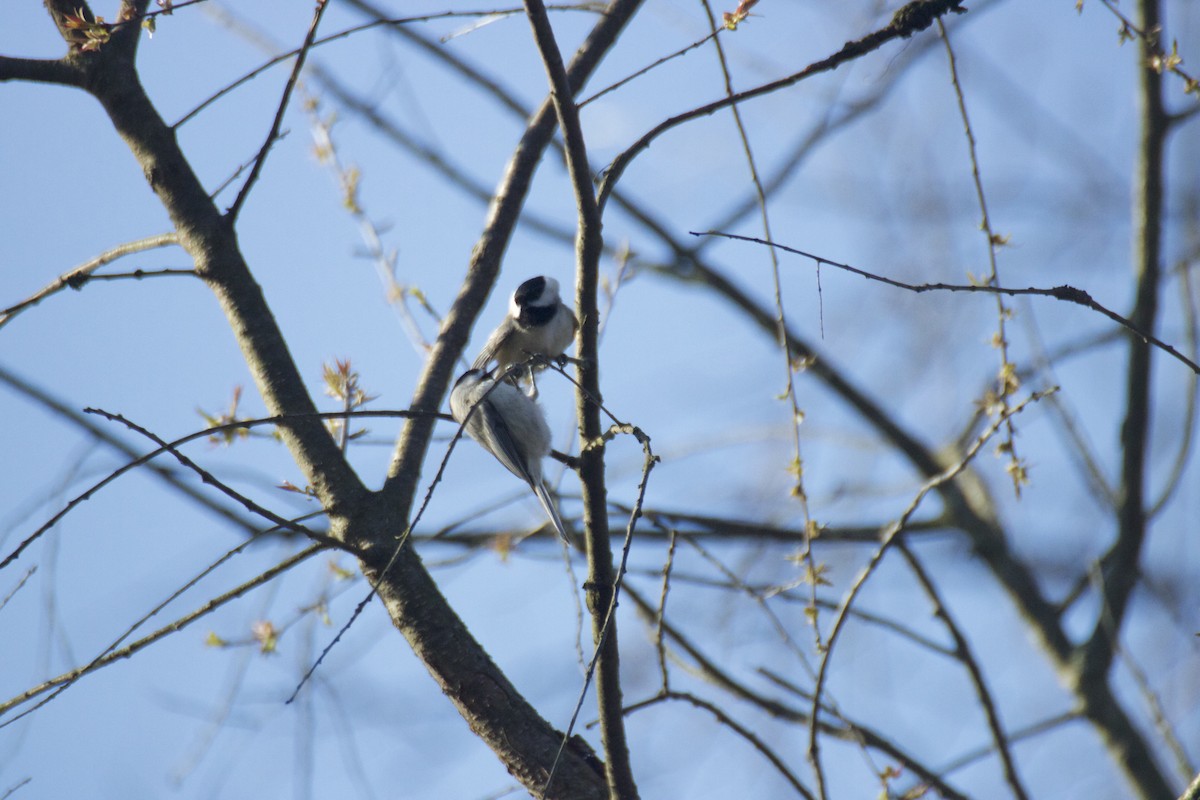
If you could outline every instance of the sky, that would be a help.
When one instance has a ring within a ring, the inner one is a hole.
[[[87,678],[29,717],[0,730],[0,794],[26,780],[13,797],[487,797],[513,782],[457,717],[376,603],[370,605],[295,705],[282,702],[367,591],[350,558],[323,554],[179,633]],[[950,24],[994,229],[1012,238],[998,258],[1005,286],[1075,285],[1118,313],[1131,305],[1129,205],[1136,123],[1132,45],[1117,42],[1117,20],[1098,2],[980,2]],[[307,75],[238,224],[241,245],[313,393],[324,405],[321,365],[349,357],[376,408],[404,408],[424,363],[386,291],[330,167],[314,155],[312,97],[345,166],[359,171],[359,204],[396,260],[398,276],[443,313],[454,299],[487,209],[339,102],[328,81]],[[988,270],[966,144],[942,45],[929,30],[830,74],[741,107],[760,170],[773,175],[804,134],[864,103],[868,109],[810,151],[768,205],[775,241],[902,281],[964,283]],[[198,430],[241,389],[241,415],[263,410],[220,309],[202,284],[185,276],[91,283],[53,296],[0,328],[0,412],[10,423],[0,435],[0,543],[5,554],[72,499],[128,459],[12,387],[16,378],[75,409],[104,408],[169,439]],[[705,289],[666,278],[648,265],[670,260],[669,248],[611,203],[605,243],[631,251],[634,274],[603,307],[602,379],[607,406],[649,433],[664,463],[652,473],[648,506],[802,527],[804,511],[787,497],[792,456],[783,359],[770,337]],[[91,658],[177,589],[245,540],[245,533],[137,470],[94,494],[0,575],[0,693],[6,698]],[[168,219],[97,104],[79,90],[4,82],[0,99],[0,307],[19,301],[107,248],[169,230]],[[936,446],[961,436],[997,366],[994,299],[975,295],[905,292],[785,254],[780,291],[790,326],[926,442]],[[582,685],[577,650],[582,560],[571,571],[540,536],[509,554],[430,545],[421,553],[470,629],[549,721],[565,726]],[[318,47],[311,60],[489,193],[499,182],[523,121],[413,45],[373,30]],[[774,304],[772,265],[761,246],[689,235],[719,226],[753,192],[734,121],[724,112],[669,132],[633,163],[619,185],[682,242],[698,246],[756,301]],[[1016,503],[1001,460],[987,453],[977,466],[1024,555],[1059,597],[1084,562],[1104,552],[1112,525],[1058,416],[1043,402],[1020,416],[1018,445],[1033,478]],[[830,693],[848,713],[870,716],[887,697],[890,735],[939,764],[985,743],[979,719],[953,713],[975,702],[960,672],[907,642],[852,627],[840,643]],[[245,33],[250,26],[291,48],[304,38],[310,6],[272,0],[237,9],[209,1],[161,18],[138,52],[142,79],[165,120],[174,121],[269,57]],[[797,376],[809,509],[823,524],[883,524],[902,513],[921,481],[818,381]],[[1116,477],[1124,350],[1109,321],[1084,309],[1041,298],[1013,302],[1012,349],[1022,365],[1080,341],[1102,342],[1038,375],[1030,389],[1061,385],[1058,399],[1110,482]],[[643,797],[783,796],[789,787],[750,746],[692,709],[669,704],[628,717]],[[1068,708],[1053,673],[963,540],[942,534],[921,544],[969,630],[1012,729]],[[1154,659],[1152,681],[1171,709],[1195,710],[1195,617],[1196,591],[1187,578],[1200,502],[1194,459],[1184,458],[1182,479],[1157,519],[1145,562],[1167,599],[1138,596],[1128,646]],[[722,36],[738,90],[791,73],[886,22],[893,7],[869,2],[830,6],[764,0],[747,23]],[[597,171],[660,120],[722,96],[723,80],[711,48],[700,48],[585,106],[581,116]],[[286,63],[229,93],[179,129],[180,142],[207,187],[217,188],[261,147],[288,73]],[[560,158],[547,153],[467,359],[502,315],[511,288],[536,273],[573,285],[571,243],[541,234],[533,219],[571,234],[575,212]],[[777,693],[755,670],[764,663],[801,677],[805,669],[753,603],[680,580],[670,606],[745,678]],[[466,520],[470,529],[531,531],[542,522],[537,504],[479,447],[459,446],[427,512],[427,532]],[[521,17],[420,23],[414,29],[492,75],[526,108],[542,101],[546,80]],[[1126,797],[1094,734],[1074,724],[1016,749],[1030,784],[1049,797]],[[197,442],[188,452],[208,470],[281,513],[307,514],[315,505],[277,485],[304,482],[284,450],[265,436],[225,446]],[[588,86],[587,95],[704,36],[708,24],[698,3],[649,3]],[[1195,443],[1186,421],[1196,376],[1159,353],[1150,465],[1152,495],[1168,485],[1182,443]],[[1196,263],[1195,122],[1171,139],[1166,264]],[[301,543],[272,539],[231,558],[159,612],[143,631],[178,617],[298,551]],[[659,686],[652,634],[626,602],[620,616],[626,698],[643,699]],[[64,49],[40,6],[15,4],[0,31],[0,54],[52,58]],[[798,576],[791,546],[724,543],[712,552],[747,581],[788,583]],[[901,567],[888,563],[861,602],[940,635]],[[350,458],[369,487],[382,483],[399,422],[372,419]],[[856,748],[828,744],[833,797],[878,790]],[[572,448],[572,387],[553,376],[538,383],[557,448]],[[633,502],[643,455],[631,439],[609,447],[611,500]],[[1175,272],[1164,289],[1161,338],[1185,347],[1188,284]],[[631,583],[656,598],[666,543],[640,540],[631,552]],[[793,726],[754,716],[755,728],[803,771],[805,741]],[[186,254],[171,247],[120,260],[108,271],[187,269]],[[974,797],[1004,797],[993,758],[953,776]],[[864,560],[865,551],[831,545],[823,549],[840,598]],[[1195,61],[1197,13],[1173,3],[1166,30]],[[558,12],[552,20],[566,50],[593,24],[589,13]],[[248,643],[253,622],[288,626],[273,655]],[[334,3],[320,29],[331,34],[364,20],[350,5]],[[710,558],[683,547],[680,574],[719,579]],[[86,421],[144,453],[146,441],[91,414]],[[783,628],[808,637],[801,605],[779,606]],[[757,211],[722,229],[761,237]],[[444,436],[430,449],[421,492],[446,451]],[[1096,611],[1083,602],[1067,620],[1084,632]],[[423,337],[437,334],[428,313],[413,307]],[[1171,107],[1188,107],[1178,80],[1169,81]],[[565,511],[579,513],[570,479],[563,481]],[[615,283],[620,263],[609,255],[601,269]],[[304,609],[324,601],[331,625]],[[1185,748],[1194,758],[1200,743],[1185,727]],[[1089,769],[1063,771],[1064,753]],[[231,646],[205,646],[210,631]]]

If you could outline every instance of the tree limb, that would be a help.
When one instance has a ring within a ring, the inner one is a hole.
[[[603,249],[602,224],[589,169],[586,145],[571,85],[543,3],[539,0],[524,0],[533,33],[551,88],[550,94],[565,144],[566,158],[578,214],[576,248],[576,309],[579,317],[576,407],[581,443],[580,474],[589,574],[585,588],[592,621],[593,641],[599,652],[596,685],[602,740],[606,756],[606,777],[611,798],[636,800],[638,793],[631,769],[623,721],[616,619],[610,612],[617,590],[608,535],[607,492],[604,461],[605,448],[601,425],[598,347],[599,316],[597,303],[600,257]]]
[[[848,42],[837,52],[789,76],[746,91],[728,95],[718,100],[667,119],[653,128],[620,154],[605,171],[598,193],[598,201],[602,211],[610,193],[632,160],[647,149],[654,140],[664,133],[690,120],[709,115],[723,108],[788,87],[811,76],[829,71],[869,53],[896,38],[906,38],[927,27],[937,18],[947,13],[965,13],[961,0],[913,0],[896,12],[891,22],[883,28],[852,42]]]

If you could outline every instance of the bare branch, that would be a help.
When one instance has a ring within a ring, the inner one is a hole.
[[[983,284],[995,287],[1001,283],[998,271],[997,250],[1007,239],[994,233],[980,169],[976,141],[958,72],[955,54],[945,25],[939,18],[936,24],[946,52],[949,72],[967,143],[971,173],[981,217],[979,227],[985,238],[989,268],[989,272]],[[988,395],[989,402],[996,402],[1002,410],[1008,408],[1010,396],[1020,387],[1016,375],[1016,365],[1010,361],[1007,331],[1007,321],[1011,314],[1002,294],[995,294],[997,331],[992,341],[999,351],[1001,362],[994,388]],[[1007,471],[1011,478],[1015,495],[1020,498],[1022,487],[1028,481],[1027,468],[1017,453],[1015,425],[1010,416],[1005,423],[1005,437],[998,447],[1008,458]]]
[[[109,648],[86,665],[53,678],[7,701],[0,704],[0,715],[58,686],[55,692],[32,707],[1,723],[0,728],[6,727],[50,702],[80,678],[114,662],[126,659],[151,644],[186,627],[196,620],[265,583],[326,548],[324,544],[315,544],[286,559],[280,563],[250,580],[209,601],[198,609],[186,615],[119,650]],[[196,582],[223,561],[229,554],[197,577]],[[147,619],[167,603],[163,603],[143,619]],[[232,552],[236,552],[245,547],[248,542],[241,545]],[[184,590],[180,589],[171,599]]]
[[[1082,680],[1102,680],[1116,652],[1116,643],[1127,603],[1138,576],[1137,564],[1146,533],[1146,468],[1150,422],[1151,351],[1145,342],[1130,341],[1126,391],[1125,419],[1121,427],[1122,464],[1117,538],[1101,561],[1102,611],[1085,650]],[[1155,48],[1145,37],[1139,42],[1143,63],[1139,68],[1141,141],[1139,149],[1134,203],[1136,300],[1131,314],[1132,326],[1152,332],[1157,323],[1159,286],[1161,270],[1162,222],[1164,195],[1164,154],[1167,131],[1162,93],[1162,76],[1148,65]],[[1139,22],[1143,30],[1156,30],[1159,23],[1158,0],[1138,0]]]
[[[0,82],[11,81],[22,81],[52,84],[82,88],[83,84],[83,74],[74,63],[66,59],[35,59],[4,56],[0,56]]]
[[[597,305],[600,257],[603,250],[600,210],[593,192],[584,136],[573,96],[574,89],[565,67],[542,0],[524,0],[533,35],[550,83],[550,95],[565,143],[566,157],[578,214],[576,249],[576,312],[579,319],[576,408],[582,447],[579,470],[589,569],[586,589],[597,656],[596,689],[602,740],[606,755],[606,777],[611,797],[635,800],[639,794],[632,773],[624,728],[620,682],[618,634],[614,614],[621,572],[614,577],[608,531],[604,458],[605,448],[600,425],[600,392],[598,350],[599,314]],[[646,474],[654,462],[649,455]],[[640,511],[640,498],[634,519]]]
[[[753,237],[717,231],[693,232],[693,236],[716,236],[755,243],[782,250],[811,259],[819,266],[828,265],[885,284],[917,293],[936,291],[961,292],[1019,296],[1024,295],[1049,297],[1083,306],[1100,313],[1128,330],[1144,342],[1155,346],[1173,356],[1196,374],[1200,374],[1200,365],[1190,359],[1140,326],[1136,318],[1126,318],[1112,311],[1094,300],[1087,292],[1068,285],[1062,285],[1050,288],[1017,288],[972,284],[966,285],[941,283],[911,284],[883,276],[781,244]]]
[[[611,588],[611,598],[599,625],[594,654],[586,668],[584,684],[581,688],[570,722],[564,735],[560,751],[566,747],[577,720],[589,686],[598,664],[602,664],[608,652],[604,644],[610,637],[615,639],[615,614],[624,577],[627,571],[627,563],[637,522],[642,515],[642,507],[650,473],[659,460],[650,447],[650,439],[641,429],[629,424],[615,424],[609,433],[627,433],[634,436],[642,445],[644,460],[635,503],[630,511],[625,533],[621,562]],[[605,724],[606,704],[620,700],[619,685],[616,691],[610,691],[610,695],[600,700],[601,727]],[[558,761],[558,756],[542,790],[547,793],[554,777],[554,771]],[[610,790],[614,796],[627,797],[625,788],[612,788],[610,779]],[[599,616],[597,610],[592,609],[593,616]],[[625,714],[618,704],[618,713]],[[626,770],[630,769],[626,755]],[[597,681],[597,693],[601,692]],[[593,550],[589,542],[589,553]]]
[[[773,717],[797,724],[808,724],[809,716],[803,711],[757,693],[731,677],[719,667],[673,625],[664,620],[662,627],[667,636],[678,644],[707,680],[738,698],[752,704]],[[946,783],[935,771],[889,740],[870,728],[846,720],[843,727],[820,721],[819,726],[822,733],[842,740],[860,743],[883,753],[897,762],[948,800],[966,800],[965,796]],[[655,624],[655,607],[631,586],[626,586],[625,592],[649,624]]]
[[[230,226],[235,222],[243,205],[260,174],[263,165],[270,150],[279,136],[283,118],[289,104],[290,98],[303,67],[307,55],[313,44],[320,21],[329,4],[328,0],[316,0],[316,6],[311,24],[297,55],[292,71],[287,82],[268,135],[253,163],[250,173],[238,194],[233,204],[226,212],[226,218]]]
[[[743,725],[737,722],[718,706],[695,695],[683,692],[664,692],[657,696],[628,707],[625,713],[633,713],[661,701],[674,700],[684,701],[698,708],[708,711],[723,725],[731,729],[748,742],[765,757],[796,791],[801,796],[811,800],[816,798],[788,768],[781,758],[752,731]]]
[[[1010,738],[1005,732],[994,700],[983,675],[982,669],[970,646],[933,583],[932,579],[920,561],[902,539],[897,542],[896,547],[907,562],[934,607],[934,613],[943,623],[955,643],[955,656],[965,668],[975,689],[992,735],[995,747],[1000,757],[1006,780],[1015,797],[1026,800],[1029,796],[1019,776],[1010,748]]]
[[[119,477],[164,453],[175,451],[182,445],[192,441],[226,431],[234,431],[264,425],[283,425],[297,420],[285,414],[267,418],[239,420],[194,432],[162,445],[151,451],[124,464],[72,499],[58,512],[25,539],[7,556],[0,563],[0,571],[12,563],[35,541],[51,529],[70,512]],[[310,420],[338,419],[348,417],[413,417],[413,411],[358,411],[348,414],[344,411],[319,413],[315,412],[305,417]],[[448,415],[435,415],[447,419]]]
[[[0,382],[48,410],[82,429],[95,438],[132,460],[140,459],[137,451],[123,440],[113,435],[105,428],[79,412],[60,399],[0,366]],[[255,530],[249,518],[244,518],[184,481],[172,471],[155,465],[148,465],[154,474],[172,487],[227,521],[247,532]]]
[[[248,510],[260,516],[281,528],[301,534],[329,547],[352,550],[343,543],[335,539],[280,516],[269,510],[215,478],[212,474],[203,469],[173,446],[152,432],[120,415],[99,409],[85,408],[84,413],[97,414],[111,421],[119,423],[151,440],[162,449],[174,456],[183,466],[197,473],[204,483],[211,486],[242,505]]]
[[[847,618],[847,612],[891,545],[905,530],[909,519],[917,510],[926,495],[938,487],[951,481],[966,468],[983,446],[995,435],[1008,416],[1019,413],[1030,403],[1038,400],[1048,392],[1033,394],[1020,403],[1010,408],[990,424],[958,461],[927,481],[921,488],[901,515],[881,536],[880,545],[854,581],[841,605],[828,636],[818,671],[809,718],[809,754],[815,766],[819,763],[818,723],[821,697],[835,644]]]
[[[67,288],[80,289],[94,276],[94,271],[127,255],[162,247],[178,244],[178,238],[173,231],[118,245],[63,274],[54,281],[33,295],[20,302],[0,311],[0,329],[20,313],[36,305],[46,298]]]
[[[1198,774],[1179,797],[1179,800],[1200,800],[1200,774]]]
[[[906,38],[928,27],[937,18],[947,13],[964,13],[963,0],[913,0],[896,12],[889,25],[856,41],[848,42],[837,52],[792,75],[749,90],[737,93],[668,119],[653,128],[620,154],[605,171],[598,193],[599,204],[602,209],[615,186],[632,160],[647,149],[654,140],[669,130],[691,120],[711,114],[725,107],[774,92],[792,85],[814,75],[829,71],[869,53],[896,38]]]
[[[35,565],[27,569],[26,571],[17,582],[15,586],[0,600],[0,612],[5,607],[16,593],[25,585],[28,580],[37,570],[37,566]]]

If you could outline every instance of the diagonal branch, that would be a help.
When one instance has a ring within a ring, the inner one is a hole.
[[[965,668],[976,691],[1004,771],[1005,778],[1017,800],[1028,800],[1029,796],[1018,774],[1010,745],[1013,738],[1004,731],[995,701],[983,675],[982,669],[967,640],[942,599],[925,567],[902,539],[897,542],[896,548],[908,563],[915,576],[933,605],[935,616],[941,620],[954,641],[954,656]]]
[[[894,543],[900,541],[911,517],[915,514],[925,497],[938,488],[952,483],[968,466],[980,449],[990,440],[1009,417],[1022,411],[1029,403],[1037,401],[1050,392],[1032,394],[1020,403],[1005,410],[981,433],[958,461],[928,479],[915,495],[899,518],[880,534],[880,543],[851,586],[840,606],[828,635],[820,663],[814,688],[808,726],[809,756],[815,771],[820,772],[818,728],[821,698],[833,653],[833,649],[848,617],[848,612],[868,579],[872,576],[884,556]]]
[[[757,693],[722,670],[677,628],[664,620],[659,622],[655,607],[632,587],[626,587],[626,594],[634,603],[638,611],[650,625],[661,625],[663,632],[681,648],[695,664],[697,669],[709,682],[775,718],[797,724],[808,724],[809,717],[805,711]],[[948,800],[965,800],[965,796],[950,786],[932,769],[874,730],[846,719],[840,727],[827,722],[817,723],[822,733],[845,741],[860,742],[889,756]]]
[[[253,513],[257,514],[282,529],[293,531],[330,547],[341,547],[340,542],[274,513],[220,481],[174,447],[157,435],[121,415],[94,408],[85,408],[84,413],[96,414],[110,421],[119,423],[153,441],[158,447],[174,456],[184,467],[196,473],[205,484],[212,486]]]
[[[28,690],[0,704],[0,715],[57,686],[56,691],[33,707],[1,723],[0,727],[5,727],[51,701],[80,678],[112,663],[126,659],[153,643],[186,627],[201,617],[240,597],[256,587],[268,582],[317,553],[327,549],[325,545],[315,544],[288,558],[250,580],[210,600],[197,609],[120,649],[109,648],[86,665],[62,674]],[[240,545],[238,549],[245,547],[247,542]]]
[[[674,691],[665,691],[654,697],[628,707],[626,713],[632,713],[663,701],[675,700],[689,703],[695,707],[709,712],[722,724],[728,727],[748,742],[768,760],[801,797],[811,800],[816,800],[815,796],[802,783],[787,766],[781,758],[757,735],[750,729],[734,720],[728,713],[715,704],[690,693]]]
[[[600,206],[602,210],[609,195],[632,160],[649,148],[652,142],[664,133],[684,123],[713,113],[726,107],[783,89],[815,75],[827,72],[876,50],[888,42],[898,38],[907,38],[931,25],[935,19],[947,13],[966,13],[961,0],[913,0],[896,12],[888,25],[855,41],[847,42],[837,53],[811,64],[800,71],[784,78],[735,94],[730,94],[718,100],[667,119],[650,130],[619,155],[605,172],[598,194]]]
[[[714,236],[760,244],[812,259],[818,266],[827,265],[878,282],[917,293],[936,291],[977,293],[1013,296],[1044,296],[1076,304],[1095,311],[1115,322],[1136,336],[1146,345],[1152,345],[1173,356],[1196,374],[1200,374],[1200,365],[1173,347],[1153,335],[1152,324],[1148,330],[1136,311],[1130,318],[1123,317],[1094,300],[1088,292],[1069,285],[1062,285],[1050,288],[1014,288],[995,285],[931,283],[923,284],[911,284],[864,270],[775,242],[758,238],[717,231],[693,232],[693,236]]]
[[[0,311],[0,329],[20,313],[36,305],[46,298],[67,288],[79,289],[84,285],[97,269],[127,255],[176,244],[178,241],[175,232],[168,232],[121,244],[106,251],[63,274],[39,291],[22,301]]]
[[[231,226],[236,220],[244,203],[257,180],[270,150],[279,137],[283,118],[289,104],[290,98],[304,65],[307,55],[313,44],[320,21],[329,4],[329,0],[316,0],[316,7],[309,29],[296,57],[292,71],[286,84],[270,130],[251,167],[251,171],[232,205],[225,214]]]
[[[24,379],[0,365],[0,383],[43,407],[63,419],[86,431],[88,435],[112,448],[133,461],[139,457],[135,449],[124,441],[48,392]],[[252,520],[219,503],[180,478],[175,471],[151,464],[149,468],[159,478],[198,504],[247,533],[252,533],[257,529]]]

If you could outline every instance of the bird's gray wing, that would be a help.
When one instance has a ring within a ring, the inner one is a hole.
[[[473,369],[484,369],[495,358],[496,354],[514,334],[514,327],[507,318],[504,322],[492,332],[484,346],[472,365]]]
[[[519,446],[504,418],[487,397],[480,400],[476,413],[482,416],[483,428],[487,433],[489,449],[501,464],[532,487],[535,483],[526,466],[525,455]]]

